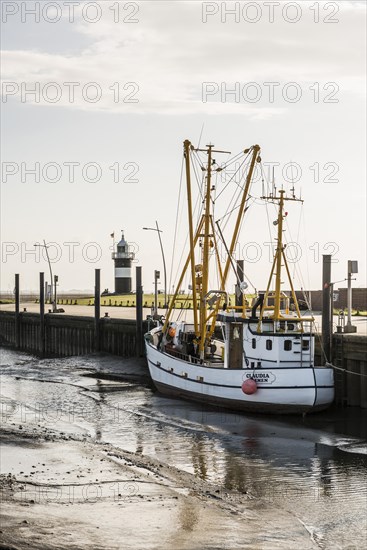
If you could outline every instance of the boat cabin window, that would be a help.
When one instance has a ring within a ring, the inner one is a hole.
[[[309,340],[303,340],[302,343],[302,350],[309,350],[309,346],[310,344]]]
[[[256,339],[254,338],[252,338],[252,348],[255,349],[256,347]]]
[[[294,323],[282,321],[280,321],[279,325],[279,329],[282,331],[293,331],[297,328]]]
[[[284,350],[289,351],[292,349],[292,341],[290,340],[285,340],[284,343]]]
[[[272,350],[272,340],[268,339],[267,341],[266,339],[266,349],[268,350]]]

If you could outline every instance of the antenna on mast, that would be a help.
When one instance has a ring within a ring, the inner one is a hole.
[[[290,190],[290,191],[292,194],[292,198],[294,199],[296,198],[295,193],[295,184],[293,170],[293,163],[292,160],[290,164],[291,168],[291,171],[292,187]]]
[[[203,123],[201,129],[200,135],[199,137],[198,146],[196,147],[200,148],[200,145],[202,137],[203,132],[205,124],[206,123]]]
[[[272,179],[272,191],[271,195],[272,197],[276,197],[276,193],[275,178],[275,167],[273,166],[272,172],[273,170]]]

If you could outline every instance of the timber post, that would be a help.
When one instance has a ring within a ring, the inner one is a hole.
[[[323,346],[327,361],[331,362],[332,324],[332,298],[330,289],[331,285],[331,255],[323,255],[323,263],[322,284],[323,282],[322,291],[322,338]]]
[[[19,318],[20,310],[20,295],[19,278],[19,274],[15,274],[15,342],[16,348],[20,348],[20,316]]]
[[[95,287],[94,310],[94,314],[95,336],[95,350],[98,351],[100,350],[100,269],[95,269]]]
[[[40,320],[39,343],[39,351],[42,357],[45,353],[45,316],[44,312],[45,308],[45,291],[44,276],[44,272],[40,272],[40,277],[39,281],[40,287],[40,298],[39,302],[40,306]]]
[[[139,358],[141,356],[143,351],[142,347],[143,337],[143,299],[142,276],[142,269],[139,265],[136,269],[136,354]]]

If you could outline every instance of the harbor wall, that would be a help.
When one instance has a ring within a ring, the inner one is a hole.
[[[367,288],[352,288],[352,309],[360,311],[367,311]],[[304,300],[304,295],[306,295],[308,299],[311,299],[312,309],[315,311],[322,311],[322,290],[300,291],[296,290],[296,295],[298,300]],[[333,309],[347,309],[347,288],[334,288],[334,294]]]
[[[98,351],[105,352],[124,357],[130,357],[138,355],[140,350],[144,349],[142,341],[138,348],[137,335],[137,325],[135,320],[113,319],[106,317],[99,319],[97,331],[94,317],[84,317],[49,314],[44,314],[44,327],[41,326],[40,314],[23,312],[17,318],[15,313],[0,311],[0,344],[9,345],[18,349],[43,356],[49,357],[60,356],[85,355]],[[338,406],[355,406],[367,409],[367,336],[359,335],[333,334],[332,362],[335,367],[335,382],[336,396],[335,401]],[[316,338],[315,364],[324,364],[320,340]],[[148,330],[147,322],[143,322],[142,335]]]
[[[360,406],[367,409],[367,336],[360,335],[340,334],[333,334],[332,361],[337,368],[335,371],[335,383],[337,400],[341,405]]]
[[[9,345],[21,350],[47,357],[57,356],[61,357],[66,356],[89,354],[98,351],[105,352],[124,357],[131,357],[137,354],[137,329],[135,320],[114,319],[107,317],[99,319],[97,331],[94,317],[88,317],[48,314],[44,314],[44,325],[42,326],[39,314],[23,312],[19,314],[18,321],[14,312],[6,312],[0,311],[0,344]]]

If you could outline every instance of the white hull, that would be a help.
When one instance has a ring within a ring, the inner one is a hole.
[[[302,413],[325,409],[333,402],[334,394],[333,369],[325,367],[314,367],[309,364],[305,366],[280,365],[264,366],[257,372],[247,368],[233,369],[222,366],[207,366],[194,363],[178,358],[158,349],[150,342],[146,340],[146,351],[150,373],[154,383],[158,390],[166,394],[237,410],[270,413]],[[242,385],[245,380],[253,376],[257,383],[257,391],[251,395],[246,395],[242,390]]]

